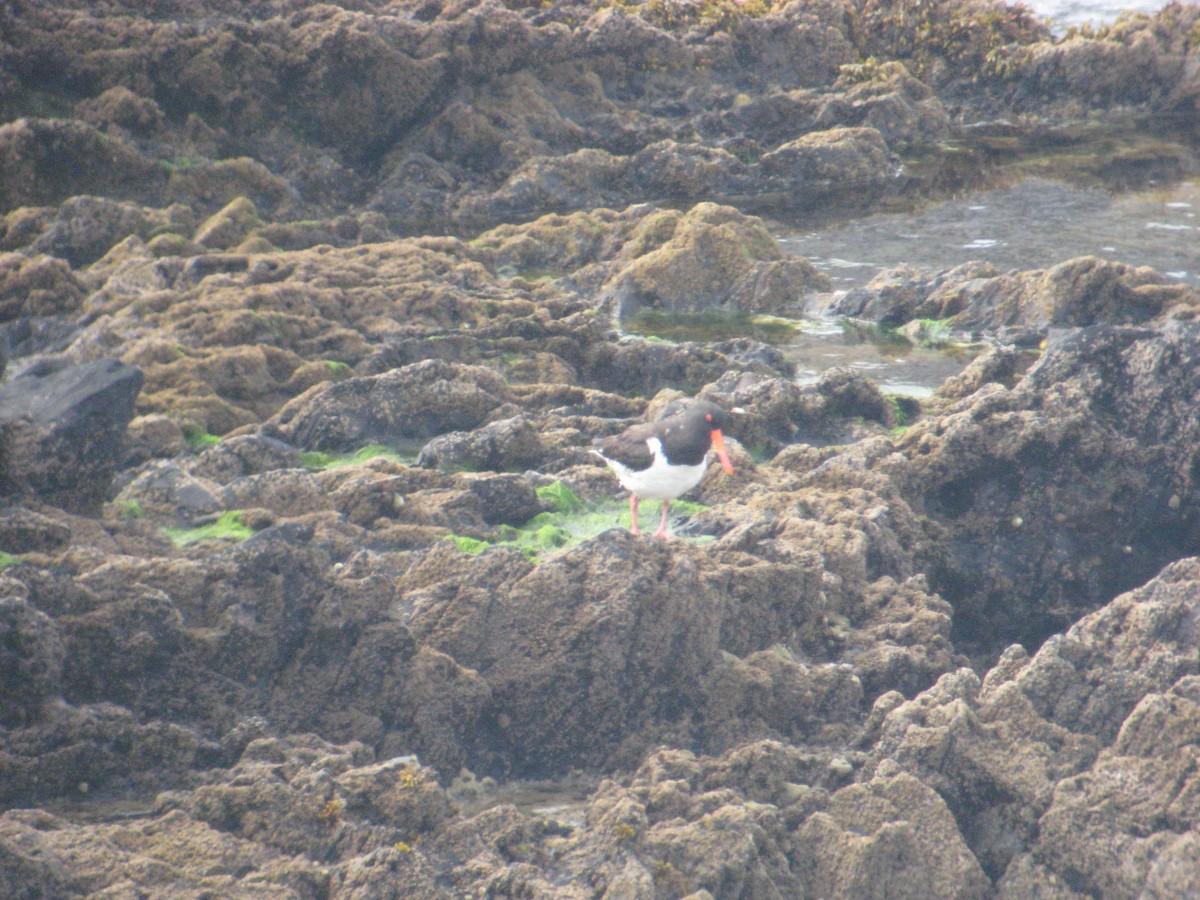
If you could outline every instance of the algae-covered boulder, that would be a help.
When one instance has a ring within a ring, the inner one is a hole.
[[[604,287],[605,297],[616,304],[618,317],[630,317],[643,308],[675,312],[698,312],[716,309],[745,312],[772,312],[799,307],[809,290],[829,290],[829,280],[805,260],[785,257],[760,219],[746,217],[731,208],[703,202],[686,213],[664,212],[648,217],[631,236],[621,254],[619,266]]]
[[[26,320],[75,312],[82,303],[84,291],[83,286],[64,260],[47,255],[28,255],[24,253],[2,253],[0,257],[0,321]]]
[[[385,444],[475,427],[511,398],[508,387],[500,376],[490,369],[435,360],[426,360],[379,375],[317,386],[284,407],[266,426],[293,444],[307,449],[352,451],[373,443]]]
[[[167,176],[154,160],[144,155],[123,139],[106,134],[78,120],[20,118],[0,126],[0,192],[12,206],[53,204],[75,195],[91,195],[138,202],[150,201],[165,182]]]

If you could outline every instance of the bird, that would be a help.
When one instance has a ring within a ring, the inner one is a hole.
[[[631,532],[639,535],[638,508],[641,499],[662,499],[661,523],[654,536],[667,539],[667,518],[670,501],[680,496],[699,483],[705,472],[709,450],[714,448],[726,474],[733,474],[734,470],[726,449],[722,430],[726,422],[726,412],[715,404],[707,401],[694,401],[681,407],[674,403],[668,406],[661,418],[654,422],[634,425],[617,435],[596,441],[591,451],[602,459],[615,474],[621,485],[630,492]]]

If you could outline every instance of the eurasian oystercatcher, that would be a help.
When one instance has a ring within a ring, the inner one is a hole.
[[[638,507],[641,498],[663,500],[660,526],[655,536],[666,539],[669,502],[694,487],[706,471],[708,450],[715,449],[725,471],[732,474],[734,470],[724,443],[722,428],[726,422],[725,412],[717,405],[704,401],[696,401],[675,412],[670,405],[660,419],[652,423],[633,425],[618,435],[597,441],[591,452],[601,457],[614,472],[622,486],[630,492],[631,532],[638,535]]]

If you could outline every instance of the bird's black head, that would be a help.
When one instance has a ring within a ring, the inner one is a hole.
[[[707,423],[710,431],[714,430],[723,431],[727,424],[727,414],[722,408],[715,404],[707,401],[694,401],[683,414],[691,419],[701,419]]]

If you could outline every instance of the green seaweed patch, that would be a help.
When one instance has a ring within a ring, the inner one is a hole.
[[[626,331],[651,339],[712,342],[744,337],[749,337],[771,344],[784,344],[793,340],[797,332],[804,331],[805,323],[801,320],[761,314],[750,314],[718,310],[690,313],[671,312],[644,308],[622,323]]]
[[[558,513],[570,513],[577,512],[583,509],[584,504],[577,494],[561,481],[556,481],[550,484],[542,486],[536,489],[537,496],[542,500],[551,503]]]
[[[490,546],[488,542],[466,536],[458,535],[449,535],[445,539],[452,542],[462,552],[472,555],[480,554]]]
[[[201,541],[239,541],[247,539],[256,532],[244,523],[242,510],[232,510],[221,514],[215,521],[192,528],[164,528],[163,532],[177,546],[182,548]]]
[[[380,458],[407,465],[411,465],[415,461],[419,448],[413,448],[411,453],[381,444],[370,444],[350,454],[337,454],[324,451],[305,451],[300,454],[300,462],[304,467],[314,471],[319,471],[347,465],[361,464],[370,460]]]
[[[209,433],[202,427],[189,423],[184,423],[181,428],[185,440],[193,450],[200,451],[220,442],[220,437]]]
[[[19,564],[23,561],[21,557],[4,551],[0,551],[0,571]]]
[[[953,342],[953,336],[949,319],[934,319],[923,318],[910,321],[901,329],[916,345],[924,347],[943,347]]]
[[[622,500],[584,501],[560,481],[538,488],[538,495],[555,505],[554,510],[538,514],[520,527],[502,526],[499,530],[499,539],[492,543],[457,535],[447,537],[466,553],[477,554],[491,546],[505,546],[519,550],[532,560],[537,561],[559,550],[577,545],[613,528],[629,529],[631,523],[628,503]],[[681,500],[671,502],[669,519],[676,523],[707,509],[703,504]],[[639,519],[647,533],[657,527],[661,507],[657,501],[644,501],[639,512]],[[697,544],[712,541],[711,537],[685,538]]]

